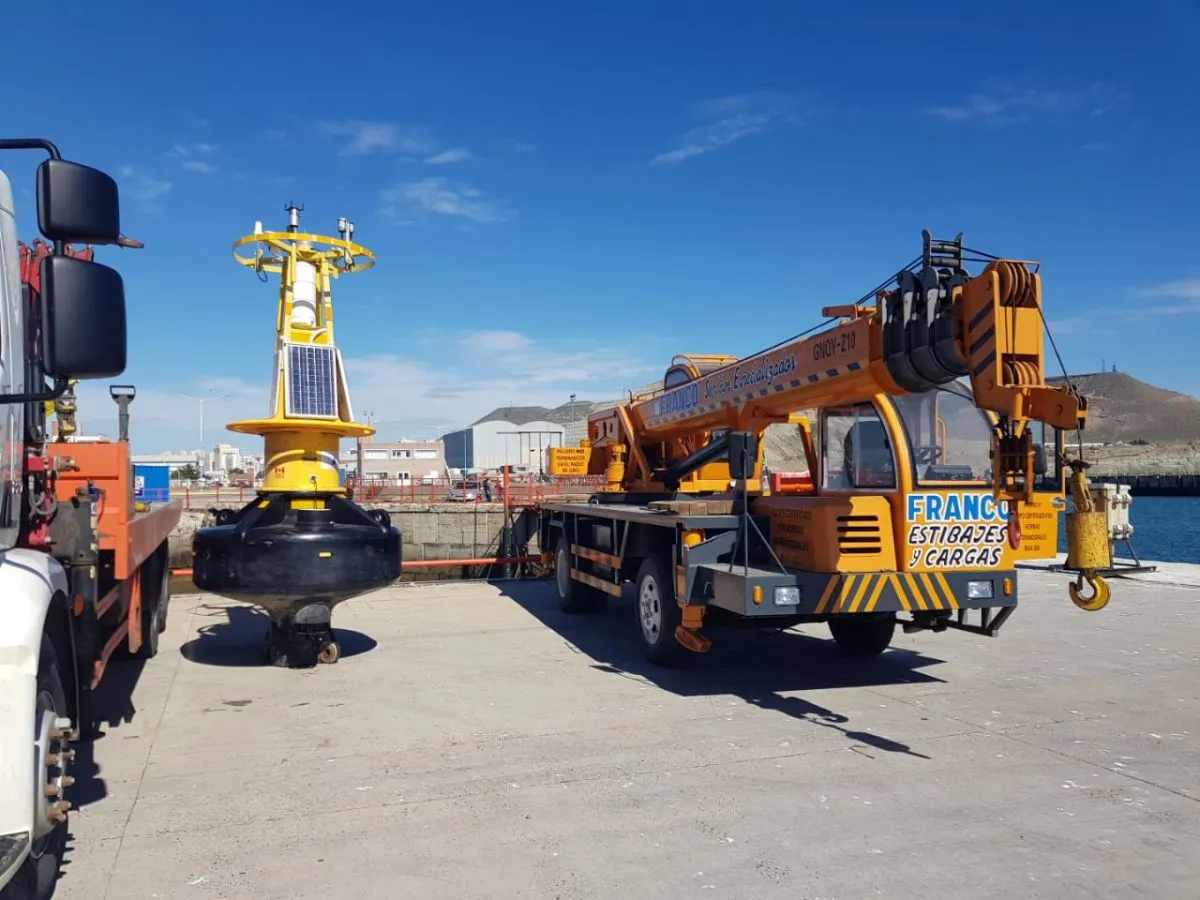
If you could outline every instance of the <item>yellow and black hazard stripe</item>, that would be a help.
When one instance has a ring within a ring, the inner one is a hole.
[[[996,360],[996,350],[995,306],[989,302],[982,306],[968,322],[966,332],[966,341],[968,348],[968,358],[972,367],[972,374],[979,378]]]
[[[946,577],[941,572],[921,573],[843,573],[830,577],[813,612],[817,615],[865,613],[888,611],[953,611],[959,609],[960,603]]]

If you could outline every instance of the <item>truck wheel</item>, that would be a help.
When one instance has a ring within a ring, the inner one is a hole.
[[[676,601],[673,579],[667,578],[664,573],[667,567],[661,559],[651,556],[644,559],[639,568],[636,579],[635,610],[638,626],[647,660],[655,664],[665,666],[676,666],[683,660],[685,650],[675,638],[675,630],[682,622],[682,611]]]
[[[164,596],[165,584],[160,577],[151,577],[148,587],[143,589],[141,608],[141,622],[142,642],[137,652],[132,655],[138,659],[148,660],[156,656],[159,648],[159,637],[163,630],[162,620],[165,610]]]
[[[893,637],[896,623],[895,614],[890,612],[877,614],[851,614],[832,617],[828,622],[831,633],[839,648],[849,655],[860,657],[870,657],[879,655],[887,649]]]
[[[606,607],[607,597],[603,592],[571,578],[571,560],[567,538],[563,535],[557,543],[555,553],[555,578],[560,610],[570,614],[597,612],[601,611]]]
[[[171,576],[170,559],[169,550],[164,550],[161,555],[162,567],[163,571],[159,601],[160,612],[159,617],[158,632],[162,634],[166,630],[171,588],[170,590]]]
[[[63,796],[47,797],[47,788],[57,784],[61,793],[67,769],[66,742],[53,737],[56,721],[67,714],[67,704],[52,643],[43,637],[38,669],[34,729],[35,738],[40,744],[36,760],[35,809],[35,829],[40,821],[53,826],[40,834],[36,833],[30,853],[12,880],[0,893],[0,900],[49,900],[54,892],[67,841],[68,824],[65,810],[57,814],[57,821],[52,821],[53,807]],[[52,754],[58,758],[54,766],[47,757]]]

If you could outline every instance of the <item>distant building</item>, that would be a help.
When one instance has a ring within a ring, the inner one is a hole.
[[[362,446],[363,478],[413,483],[430,483],[446,477],[446,464],[441,441],[406,441],[380,442],[364,440]],[[340,451],[339,460],[340,468],[349,475],[357,474],[358,460],[357,446],[350,442]]]
[[[243,451],[239,448],[227,443],[221,443],[214,446],[209,456],[207,470],[224,477],[236,469],[245,471],[249,468],[253,468],[252,464],[247,466],[248,461]]]
[[[443,435],[447,466],[451,468],[465,470],[495,470],[507,464],[518,471],[543,471],[547,458],[546,450],[551,446],[564,446],[564,423],[549,420],[547,413],[555,412],[542,407],[505,407],[497,409],[465,428]],[[579,407],[586,414],[587,403],[580,403]]]
[[[140,465],[156,465],[168,467],[173,474],[177,470],[186,466],[194,466],[198,472],[203,473],[207,468],[209,454],[202,450],[178,450],[155,453],[131,453],[131,462]]]

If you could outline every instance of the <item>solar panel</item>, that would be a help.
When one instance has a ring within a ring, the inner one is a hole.
[[[286,415],[291,416],[337,419],[338,413],[335,347],[287,344],[287,382]]]

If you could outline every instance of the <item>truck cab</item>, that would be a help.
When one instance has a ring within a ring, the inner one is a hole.
[[[818,458],[809,462],[821,495],[849,499],[876,496],[886,502],[896,545],[896,570],[905,571],[970,568],[984,560],[988,566],[1007,567],[1021,560],[1052,558],[1058,550],[1059,510],[1065,506],[1065,473],[1061,466],[1062,436],[1059,430],[1042,422],[1029,423],[1034,432],[1035,476],[1032,500],[1019,504],[1017,519],[1010,527],[1008,511],[991,499],[992,468],[991,439],[996,417],[976,407],[967,384],[956,381],[938,390],[894,396],[880,395],[869,401],[822,409],[818,417],[818,440],[806,440],[806,445],[818,448]]]
[[[18,225],[30,226],[17,216],[12,179],[0,168],[0,899],[43,900],[51,895],[66,842],[68,802],[62,796],[71,783],[69,743],[78,735],[82,702],[92,684],[90,633],[77,625],[73,608],[84,602],[87,571],[95,572],[95,565],[72,568],[98,541],[90,526],[90,507],[84,498],[55,496],[55,464],[47,450],[45,404],[64,396],[73,380],[111,377],[121,373],[127,364],[123,281],[114,269],[67,253],[68,244],[134,244],[121,237],[116,181],[96,169],[63,160],[54,144],[43,140],[0,140],[4,161],[20,159],[4,151],[39,151],[50,157],[38,167],[35,179],[38,229],[49,243],[36,262],[35,277],[23,277]],[[75,542],[51,531],[57,518],[70,519],[74,507],[85,526]]]

